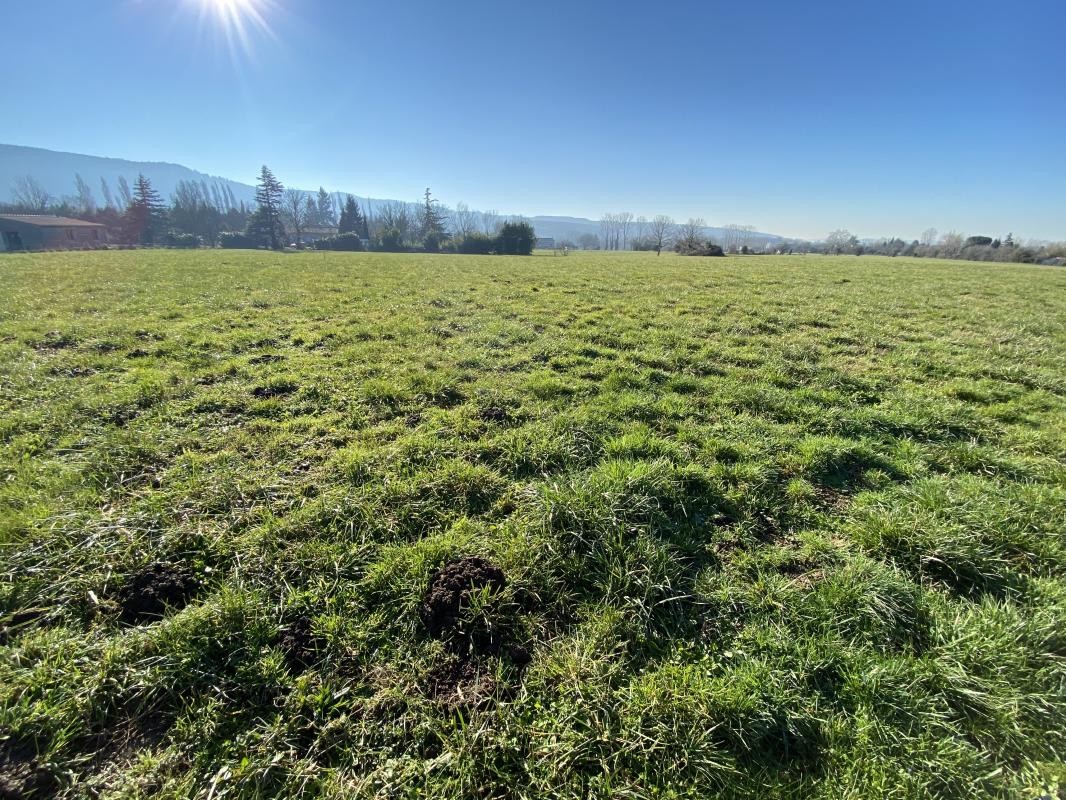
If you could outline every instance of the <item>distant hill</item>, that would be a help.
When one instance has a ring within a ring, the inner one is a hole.
[[[0,144],[0,201],[12,200],[12,186],[17,177],[27,175],[33,176],[45,190],[58,199],[75,195],[75,174],[80,174],[92,190],[98,202],[102,204],[101,178],[106,180],[117,197],[119,177],[124,177],[131,186],[139,174],[144,173],[163,197],[170,197],[181,180],[224,185],[231,190],[236,200],[250,203],[254,201],[254,186],[196,171],[181,165],[162,162],[136,162],[123,159],[77,154],[23,146]]]
[[[255,186],[200,172],[182,165],[164,162],[146,162],[71,153],[18,145],[0,144],[0,203],[13,200],[12,186],[19,176],[31,175],[49,193],[57,199],[75,196],[75,174],[81,175],[93,192],[98,203],[103,204],[102,180],[106,182],[115,197],[119,196],[119,178],[124,178],[131,186],[139,174],[144,174],[165,199],[171,197],[180,181],[191,181],[228,189],[236,203],[254,203]],[[566,216],[541,215],[530,217],[538,236],[574,241],[584,234],[599,235],[601,225],[595,220]],[[783,237],[767,233],[752,233],[750,239],[753,245],[783,241]],[[717,238],[723,235],[723,228],[707,227],[704,234]],[[373,206],[390,201],[379,199],[371,199],[358,195],[362,202]]]

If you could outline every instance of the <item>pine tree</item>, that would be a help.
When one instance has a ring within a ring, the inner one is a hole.
[[[447,238],[447,233],[444,214],[439,209],[437,200],[431,197],[431,190],[427,187],[424,194],[424,202],[419,212],[420,233],[426,252],[434,252],[439,251],[441,242]]]
[[[348,195],[342,209],[338,229],[339,234],[350,233],[356,233],[362,238],[368,238],[368,227],[366,219],[358,203],[353,196]]]
[[[148,178],[140,173],[134,185],[126,216],[127,237],[130,241],[150,246],[160,240],[164,232],[166,223],[166,207],[160,195],[152,186]]]
[[[260,176],[256,188],[256,199],[257,207],[248,224],[248,235],[254,239],[258,245],[266,245],[275,250],[282,249],[285,236],[285,232],[281,217],[282,199],[284,188],[265,164],[261,170]]]
[[[318,190],[315,213],[315,221],[318,226],[331,227],[335,224],[335,210],[332,196],[322,187]]]

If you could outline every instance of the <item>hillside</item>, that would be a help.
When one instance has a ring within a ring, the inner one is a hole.
[[[74,176],[79,173],[94,192],[98,202],[102,202],[101,178],[106,180],[112,192],[117,196],[119,178],[124,177],[131,185],[139,173],[146,175],[165,199],[172,195],[179,181],[192,181],[228,187],[237,202],[254,203],[255,186],[226,178],[209,175],[181,165],[161,162],[140,162],[55,151],[39,148],[0,144],[0,202],[11,201],[14,181],[20,176],[31,175],[55,198],[74,195]],[[600,222],[583,218],[542,215],[530,217],[539,236],[576,241],[583,234],[600,235]],[[369,198],[351,191],[366,206],[372,207],[393,201],[385,199]],[[779,242],[783,238],[773,234],[755,233],[752,242]],[[705,231],[707,236],[721,236],[724,231],[720,228],[708,227]],[[507,213],[518,214],[522,212],[513,210]]]

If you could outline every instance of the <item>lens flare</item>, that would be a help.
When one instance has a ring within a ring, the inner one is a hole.
[[[232,57],[240,52],[246,55],[252,55],[256,38],[264,36],[276,38],[268,22],[273,6],[273,0],[198,0],[201,10],[202,22],[211,22],[217,31],[221,32],[225,38]]]

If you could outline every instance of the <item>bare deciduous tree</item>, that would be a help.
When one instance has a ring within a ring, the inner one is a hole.
[[[126,209],[132,204],[133,198],[127,179],[123,176],[120,175],[118,179],[118,184],[119,194],[123,204],[121,209]]]
[[[45,211],[53,199],[52,195],[45,190],[35,178],[29,175],[15,177],[12,187],[12,193],[16,204],[23,209],[33,213],[41,213]]]
[[[931,227],[922,232],[920,240],[921,244],[927,247],[931,246],[937,241],[938,232],[936,228]]]
[[[675,225],[674,220],[670,217],[666,215],[657,215],[650,222],[651,240],[658,256],[660,255],[663,247],[668,246],[674,235]]]
[[[647,236],[649,223],[647,218],[643,215],[637,217],[633,224],[632,240],[635,247],[646,240]]]
[[[477,216],[475,212],[471,211],[468,205],[463,202],[458,202],[454,211],[451,216],[451,225],[455,238],[460,240],[464,239],[477,231]]]
[[[704,231],[706,224],[703,218],[690,218],[687,222],[679,227],[677,239],[677,244],[681,250],[694,250],[700,247],[703,243]]]
[[[481,211],[481,218],[482,232],[489,235],[496,235],[499,231],[500,227],[504,221],[496,210]]]
[[[849,231],[845,229],[840,229],[832,231],[827,237],[826,242],[828,251],[834,254],[854,253],[858,246],[858,239]]]
[[[88,184],[79,173],[75,173],[75,185],[78,211],[83,214],[92,214],[96,209],[96,202],[92,190]]]
[[[630,228],[633,222],[634,216],[631,212],[626,211],[616,214],[617,224],[618,228],[620,249],[624,250],[628,249],[628,241]]]
[[[289,188],[285,192],[282,205],[285,219],[295,235],[294,241],[298,246],[302,245],[302,235],[309,218],[308,198],[303,191]]]
[[[942,257],[952,258],[958,256],[961,251],[964,244],[964,239],[963,235],[955,231],[950,231],[941,237],[940,242],[940,252]],[[1008,235],[1008,239],[1012,238]]]

